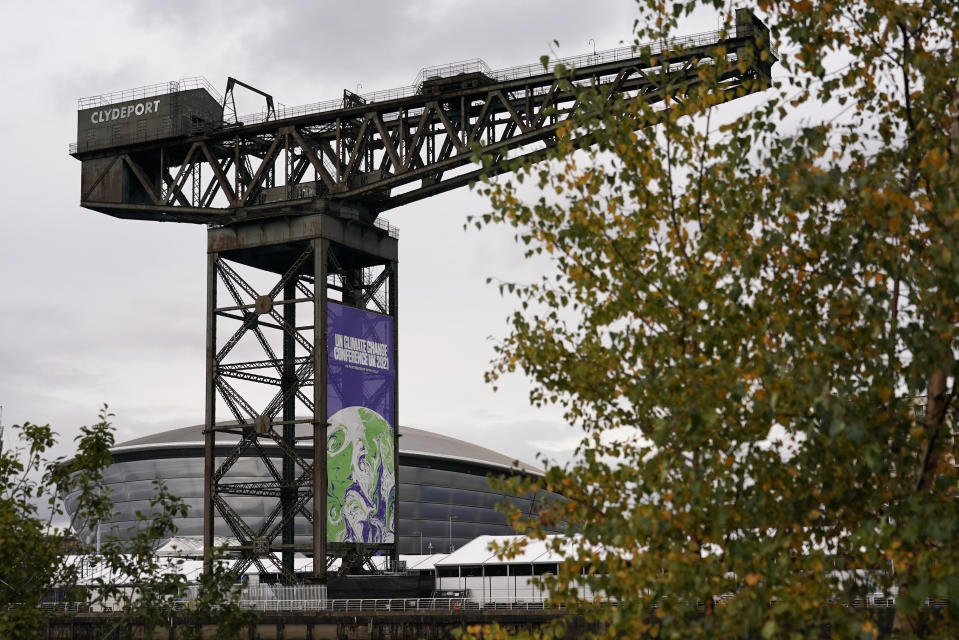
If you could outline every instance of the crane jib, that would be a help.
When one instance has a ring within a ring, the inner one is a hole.
[[[412,86],[362,95],[345,90],[342,99],[298,107],[274,107],[272,96],[232,78],[222,99],[210,86],[186,81],[153,86],[141,99],[137,91],[92,99],[81,103],[77,142],[70,149],[82,162],[81,205],[116,217],[218,224],[244,219],[317,213],[337,201],[358,220],[373,221],[380,212],[469,184],[481,176],[507,171],[517,159],[537,160],[555,143],[559,126],[583,107],[578,102],[575,86],[596,86],[612,99],[618,96],[641,100],[662,109],[668,93],[697,90],[703,65],[715,65],[720,55],[737,64],[725,64],[717,86],[725,102],[766,88],[777,53],[771,46],[768,28],[749,11],[739,10],[731,32],[712,32],[559,60],[496,71],[477,60],[424,69]],[[261,113],[238,117],[231,96],[235,84],[266,98]],[[484,166],[477,167],[478,150],[483,152]],[[555,73],[560,64],[567,72]]]

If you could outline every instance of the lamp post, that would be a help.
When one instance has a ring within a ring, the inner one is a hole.
[[[449,517],[449,534],[448,538],[449,546],[449,553],[453,553],[452,536],[452,523],[453,517],[451,514]]]

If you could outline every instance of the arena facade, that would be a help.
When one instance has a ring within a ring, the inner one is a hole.
[[[398,541],[400,554],[449,553],[479,536],[511,534],[512,530],[504,515],[494,510],[497,504],[507,499],[526,513],[535,512],[539,503],[557,495],[543,492],[526,496],[505,495],[492,490],[488,476],[514,474],[542,475],[542,471],[530,465],[516,462],[510,457],[465,441],[410,427],[399,427],[399,520]],[[128,538],[137,526],[136,511],[148,513],[156,490],[155,481],[159,480],[190,507],[187,517],[176,520],[178,537],[201,537],[203,518],[203,481],[204,459],[203,426],[199,425],[169,430],[118,444],[111,451],[113,460],[104,475],[116,507],[113,520],[100,523],[101,540]],[[254,527],[269,515],[276,503],[276,498],[230,497],[230,505]],[[261,459],[250,456],[241,458],[230,471],[230,480],[235,482],[267,480],[270,473]],[[237,437],[224,434],[217,438],[217,458],[224,458],[233,450]],[[312,527],[305,518],[298,518],[295,525],[297,542],[308,542]],[[80,538],[91,545],[97,538],[97,526],[93,523],[78,527]],[[215,522],[215,536],[227,538],[231,535],[226,523],[218,518]],[[64,498],[68,513],[74,513],[77,497],[71,493]],[[304,458],[312,459],[312,447],[296,447]],[[281,461],[278,454],[272,461],[278,466]]]

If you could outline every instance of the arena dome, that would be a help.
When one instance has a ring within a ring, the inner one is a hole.
[[[476,444],[419,429],[399,427],[399,519],[397,535],[400,554],[446,553],[481,535],[505,535],[513,532],[504,515],[495,511],[496,505],[508,499],[525,513],[533,513],[541,501],[557,494],[545,493],[522,496],[508,495],[492,490],[488,476],[511,474],[542,475],[542,470]],[[150,513],[150,501],[155,495],[154,480],[159,480],[190,508],[187,517],[176,519],[177,537],[202,537],[203,517],[204,426],[200,425],[165,431],[118,444],[111,449],[112,463],[103,474],[116,507],[113,519],[100,523],[102,540],[129,538],[136,529],[136,512]],[[229,503],[251,526],[257,526],[275,506],[276,498],[230,496]],[[229,473],[232,482],[269,480],[269,471],[262,460],[252,455],[241,457]],[[238,436],[218,431],[216,456],[223,459],[232,451]],[[311,524],[299,517],[295,522],[296,543],[308,543],[312,534]],[[81,527],[77,534],[88,544],[96,539],[96,524]],[[226,522],[216,517],[213,530],[216,537],[231,536]],[[78,496],[69,493],[64,500],[69,515],[74,512]],[[297,444],[297,449],[304,458],[312,459],[312,445]],[[273,442],[263,441],[266,451],[278,451]],[[279,455],[272,459],[275,465],[281,464]]]

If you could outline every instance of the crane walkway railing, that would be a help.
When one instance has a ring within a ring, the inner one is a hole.
[[[222,96],[204,76],[183,78],[179,80],[153,84],[125,90],[81,98],[78,101],[78,110],[80,110],[163,95],[194,89],[204,89],[222,103]]]
[[[421,92],[424,81],[436,78],[448,78],[465,73],[479,72],[496,81],[503,82],[531,77],[552,72],[559,66],[580,68],[632,59],[647,51],[654,56],[667,51],[680,51],[719,43],[727,34],[716,30],[585,54],[550,59],[545,67],[540,62],[493,70],[480,58],[422,68],[411,85],[359,94],[358,97],[368,104],[413,96]],[[205,77],[191,77],[183,79],[81,98],[77,101],[79,110],[199,88],[205,89],[221,103],[222,96]],[[276,118],[282,119],[344,108],[344,101],[340,98],[291,107],[280,106],[276,111]],[[236,118],[244,124],[254,124],[265,121],[268,116],[266,110]]]
[[[581,55],[550,59],[545,66],[538,62],[493,71],[482,59],[476,59],[443,64],[422,69],[412,84],[408,86],[376,91],[358,95],[364,102],[369,104],[420,95],[424,81],[436,78],[450,78],[459,74],[479,72],[499,82],[506,82],[554,72],[557,67],[561,65],[567,68],[580,68],[633,59],[648,51],[649,55],[655,56],[667,51],[681,51],[719,43],[725,34],[719,30],[678,37]],[[283,119],[345,108],[343,99],[333,99],[325,101],[292,107],[284,107],[276,110],[276,119]],[[268,115],[267,111],[239,116],[238,121],[248,125],[266,122]]]

